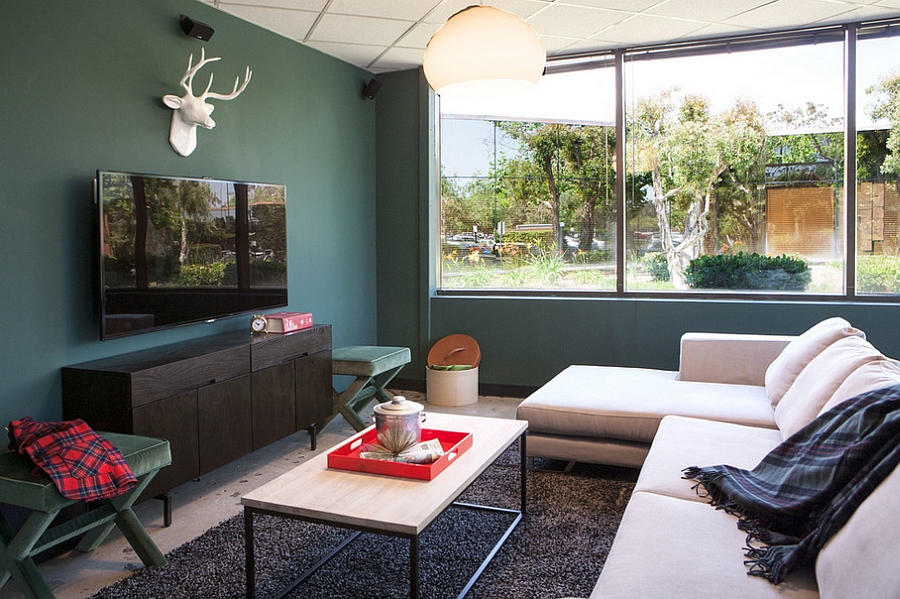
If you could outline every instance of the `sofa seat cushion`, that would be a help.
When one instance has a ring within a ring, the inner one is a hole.
[[[678,381],[676,372],[646,369],[575,365],[566,369],[521,403],[517,410],[517,418],[529,421],[529,432],[582,437],[600,437],[648,443],[652,441],[662,418],[670,414],[734,422],[775,429],[774,414],[763,387],[756,386]]]
[[[628,505],[599,579],[591,595],[591,599],[644,599],[658,597],[669,599],[715,599],[752,597],[756,599],[814,599],[819,596],[811,569],[798,570],[789,574],[785,581],[776,586],[761,578],[747,575],[743,552],[746,533],[738,529],[735,517],[705,504],[647,492],[635,492]]]
[[[644,464],[635,487],[635,492],[652,492],[686,500],[708,503],[708,499],[700,496],[694,489],[695,482],[681,478],[681,472],[685,467],[728,464],[743,468],[753,468],[775,447],[782,442],[781,433],[777,430],[692,418],[670,416],[663,419]]]

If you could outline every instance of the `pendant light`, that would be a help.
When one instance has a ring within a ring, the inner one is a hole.
[[[424,74],[432,88],[441,96],[487,96],[522,92],[534,87],[542,75],[546,59],[546,53],[542,42],[531,26],[512,13],[491,6],[470,6],[453,15],[431,38],[426,48],[423,61]]]

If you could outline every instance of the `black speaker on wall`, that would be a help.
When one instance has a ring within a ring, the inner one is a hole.
[[[214,33],[214,29],[210,26],[204,23],[192,19],[184,15],[180,15],[180,26],[185,35],[208,42]]]
[[[373,78],[365,85],[362,94],[363,98],[371,99],[375,99],[378,92],[382,86],[382,83]]]

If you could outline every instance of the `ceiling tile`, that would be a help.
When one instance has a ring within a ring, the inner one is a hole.
[[[210,0],[218,7],[225,8],[231,6],[252,6],[268,8],[282,8],[294,10],[302,10],[313,11],[317,13],[324,9],[327,4],[327,0],[245,0],[233,1]]]
[[[667,2],[659,4],[648,10],[648,14],[700,20],[710,22],[716,22],[739,15],[745,12],[771,2],[773,0],[729,0],[725,3],[721,0],[671,0]]]
[[[833,19],[827,19],[823,21],[829,23],[842,22],[855,22],[869,20],[876,20],[888,18],[896,15],[896,10],[886,6],[861,6],[839,16],[836,21]]]
[[[626,13],[621,12],[554,4],[527,20],[541,35],[575,38],[586,38],[619,22],[628,17]]]
[[[424,49],[427,44],[436,31],[442,26],[438,23],[422,23],[417,25],[402,38],[398,40],[396,45],[400,47],[411,48],[417,48]]]
[[[336,15],[326,13],[313,31],[308,41],[316,41],[358,43],[363,42],[368,44],[389,46],[401,35],[414,24],[413,22],[388,19],[377,19],[354,16]]]
[[[444,0],[440,5],[425,18],[425,22],[443,23],[447,21],[452,15],[464,9],[473,4],[472,0]]]
[[[706,23],[663,17],[656,17],[645,14],[638,15],[599,33],[593,37],[599,39],[616,42],[620,47],[627,44],[636,45],[655,43],[664,36],[668,39],[676,39],[693,33],[706,26]]]
[[[379,56],[384,50],[383,46],[321,42],[312,41],[305,44],[324,53],[341,59],[350,63],[364,68]]]
[[[762,30],[718,23],[714,23],[703,27],[693,32],[684,35],[680,40],[696,40],[750,34],[758,33]]]
[[[572,44],[553,56],[555,57],[563,57],[567,55],[580,54],[591,52],[602,52],[620,47],[620,44],[610,41],[606,41],[598,39],[590,39],[586,40],[581,40]]]
[[[423,17],[427,12],[440,3],[441,0],[334,0],[328,8],[328,13],[333,14],[355,15],[362,16],[388,18],[417,21]]]
[[[562,53],[569,47],[583,40],[576,38],[566,38],[551,36],[540,36],[544,45],[546,51],[548,55],[554,55]]]
[[[238,5],[220,5],[222,10],[274,32],[295,40],[303,40],[316,19],[318,13],[305,11]]]
[[[728,24],[761,29],[785,29],[790,27],[805,26],[817,23],[826,19],[833,19],[853,8],[848,4],[818,0],[777,0],[779,1],[764,5],[732,18],[722,21]]]
[[[548,3],[544,0],[494,0],[489,4],[495,7],[510,12],[519,16],[523,19],[527,19],[540,10],[546,8]]]
[[[392,70],[404,70],[418,67],[422,63],[423,51],[418,49],[404,48],[391,48],[375,63],[371,67]]]
[[[639,13],[644,11],[651,7],[661,4],[665,4],[667,0],[556,0],[556,4],[563,4],[620,10],[635,13]]]

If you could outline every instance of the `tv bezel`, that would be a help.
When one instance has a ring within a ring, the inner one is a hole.
[[[103,248],[104,247],[103,206],[101,195],[101,178],[105,175],[112,175],[181,181],[194,181],[215,184],[280,187],[284,189],[285,205],[285,249],[287,253],[287,185],[278,183],[255,182],[233,179],[210,178],[133,172],[99,168],[93,181],[95,214],[94,222],[95,230],[94,238],[96,245],[95,249],[96,309],[99,318],[100,340],[109,340],[176,328],[199,323],[210,323],[237,316],[255,314],[286,307],[289,303],[289,279],[286,271],[283,299],[272,302],[259,302],[246,309],[210,311],[202,316],[188,317],[164,324],[155,324],[151,326],[110,332],[107,325],[107,317],[115,314],[107,314],[107,295]],[[211,291],[205,288],[173,288],[171,292],[188,294],[192,289]],[[242,297],[262,296],[264,294],[255,294],[250,290],[240,291]]]

